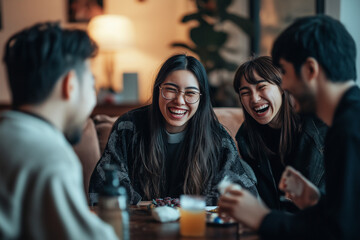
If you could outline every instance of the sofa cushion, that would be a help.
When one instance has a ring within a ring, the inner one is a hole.
[[[93,118],[93,122],[94,121],[98,139],[100,148],[101,155],[104,150],[106,146],[112,127],[114,123],[118,117],[111,117],[106,115],[100,114],[99,115],[95,115]]]
[[[225,128],[229,133],[234,140],[237,132],[244,120],[243,110],[240,108],[214,108],[214,111],[219,121]]]
[[[96,164],[100,158],[100,150],[98,138],[98,135],[95,129],[95,125],[92,119],[89,118],[86,123],[82,136],[81,141],[77,144],[73,146],[74,150],[79,158],[82,165],[83,173],[84,186],[84,190],[87,196],[87,194],[91,175]]]

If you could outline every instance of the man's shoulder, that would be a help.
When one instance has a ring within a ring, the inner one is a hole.
[[[340,102],[334,116],[332,127],[335,128],[340,128],[344,130],[355,131],[359,129],[360,129],[360,91],[358,87],[353,87],[346,93]]]
[[[357,87],[350,90],[344,97],[339,104],[334,116],[332,125],[329,129],[329,137],[335,136],[340,138],[341,136],[346,137],[354,136],[355,137],[360,137],[360,92]]]
[[[1,143],[12,141],[18,141],[16,145],[15,143],[14,148],[20,144],[24,144],[35,145],[41,148],[44,144],[46,146],[58,144],[59,141],[62,142],[66,141],[63,133],[59,131],[56,127],[45,121],[32,116],[26,116],[26,114],[20,115],[16,113],[10,113],[1,115],[0,120],[0,135],[2,138]],[[40,146],[39,143],[43,143]],[[3,141],[5,139],[8,141]]]
[[[358,108],[347,109],[349,110],[345,111],[344,111],[342,115],[337,117],[336,119],[329,130],[330,135],[335,135],[333,134],[340,135],[345,135],[349,136],[352,135],[356,136],[360,136],[360,112],[359,114],[360,108],[360,104]]]
[[[74,158],[76,156],[71,147],[61,132],[51,125],[38,119],[29,119],[16,116],[18,117],[10,118],[0,120],[0,150],[2,153],[2,159],[6,156],[7,160],[3,159],[10,165],[10,161],[15,164],[20,164],[20,165],[28,163],[41,165],[50,162],[54,165],[57,165],[67,161],[67,159]]]

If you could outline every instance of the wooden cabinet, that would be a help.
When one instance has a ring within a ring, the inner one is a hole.
[[[99,114],[104,114],[110,116],[120,116],[129,111],[133,109],[139,108],[140,107],[145,105],[137,104],[118,105],[113,105],[107,104],[105,105],[97,105],[94,109],[91,115],[93,116]]]

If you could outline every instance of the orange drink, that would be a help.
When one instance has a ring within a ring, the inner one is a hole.
[[[205,230],[205,221],[206,215],[205,210],[196,210],[194,211],[181,209],[180,228],[180,232],[182,236],[204,236]]]
[[[180,234],[183,236],[204,236],[205,232],[206,222],[205,201],[204,198],[199,196],[181,195],[180,198],[181,212],[180,210],[181,215],[180,220]]]

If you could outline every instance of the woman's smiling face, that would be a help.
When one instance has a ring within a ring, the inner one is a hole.
[[[200,93],[199,85],[198,81],[193,73],[187,70],[177,70],[172,72],[167,76],[165,80],[160,86],[162,88],[159,92],[159,107],[162,114],[166,122],[166,130],[170,133],[177,133],[183,131],[186,127],[188,122],[196,112],[199,105],[200,99],[196,102],[192,104],[185,102],[185,91],[189,94],[194,93]],[[173,91],[179,91],[175,98],[171,100],[165,99],[162,95],[162,91],[165,91],[167,89]]]
[[[278,86],[269,82],[262,78],[254,71],[254,76],[256,80],[256,84],[251,84],[246,81],[244,77],[241,78],[239,93],[241,102],[244,108],[250,116],[260,124],[264,125],[268,123],[270,127],[275,128],[279,128],[281,125],[281,119],[279,116],[280,109],[282,104],[282,93]]]

